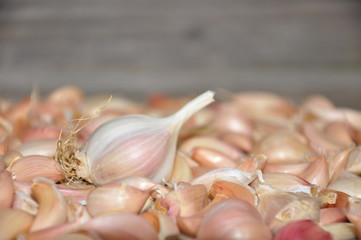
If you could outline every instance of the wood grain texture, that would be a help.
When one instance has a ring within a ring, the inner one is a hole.
[[[0,96],[23,96],[31,91],[35,82],[44,94],[63,84],[76,84],[89,93],[110,92],[142,97],[154,91],[163,91],[170,94],[181,94],[219,88],[226,88],[236,91],[254,89],[275,91],[298,99],[311,93],[318,92],[328,95],[339,104],[361,108],[354,100],[361,101],[361,3],[355,0],[225,0],[221,1],[211,0],[100,0],[2,0],[0,6]]]

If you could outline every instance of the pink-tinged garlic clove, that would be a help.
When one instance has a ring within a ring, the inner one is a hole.
[[[110,183],[94,188],[89,194],[87,200],[87,209],[90,215],[94,217],[113,213],[139,213],[149,196],[147,192],[137,189],[122,183]]]
[[[264,222],[261,216],[253,206],[244,200],[233,198],[235,199],[225,199],[213,205],[206,213],[200,225],[196,239],[202,240],[203,239],[257,239],[272,240],[272,234],[270,230]]]
[[[53,240],[96,240],[96,239],[92,237],[87,235],[88,234],[78,233],[68,233],[70,234],[66,234],[58,237]]]
[[[325,189],[321,191],[318,196],[320,200],[321,207],[324,208],[335,208],[333,207],[340,208],[346,208],[348,204],[348,199],[351,196],[343,192],[329,189]]]
[[[361,147],[359,146],[352,150],[348,156],[346,170],[352,173],[359,174],[357,175],[361,174]]]
[[[201,147],[197,147],[193,148],[191,157],[202,166],[204,166],[208,168],[213,169],[224,167],[236,167],[237,163],[233,160],[229,158],[225,155],[218,151],[212,149]]]
[[[266,165],[267,159],[268,159],[265,155],[261,154],[256,155],[253,154],[239,164],[236,168],[240,170],[248,172],[252,172],[258,170],[263,170]]]
[[[341,150],[333,156],[328,158],[329,168],[329,174],[330,182],[332,182],[336,180],[346,169],[349,164],[350,160],[349,161],[352,151],[353,153],[355,148],[356,147],[352,146]]]
[[[342,222],[346,222],[347,220],[346,216],[342,208],[338,208],[334,207],[335,208],[326,208],[320,209],[320,220],[319,222],[321,225],[325,225],[333,223]]]
[[[62,108],[67,109],[72,109],[79,106],[79,105],[84,99],[84,92],[79,88],[75,86],[69,85],[67,85],[56,89],[48,95],[46,101],[49,102],[53,103]]]
[[[134,214],[126,213],[120,214],[114,214],[97,217],[79,227],[79,230],[88,232],[92,236],[105,240],[122,239],[128,239],[141,240],[145,239],[150,240],[158,240],[158,235],[156,231],[151,224],[141,217]]]
[[[239,159],[244,154],[238,150],[230,145],[214,137],[208,136],[198,136],[187,139],[186,141],[182,142],[180,146],[179,145],[179,150],[191,156],[194,148],[199,147],[207,148],[215,150],[223,154],[229,158],[235,160]]]
[[[324,130],[324,131],[326,138],[331,139],[341,146],[349,146],[353,144],[354,144],[354,142],[351,137],[348,131],[347,127],[345,123],[340,121],[335,121],[333,122],[328,122],[325,127]]]
[[[78,202],[86,202],[88,196],[91,190],[92,191],[95,187],[92,185],[88,185],[71,183],[69,184],[56,184],[56,187],[64,197],[65,197],[69,196],[73,201]]]
[[[152,181],[148,178],[139,176],[130,176],[119,179],[115,182],[125,184],[128,186],[133,187],[146,192],[150,193],[152,197],[157,198],[159,198],[159,194],[161,196],[165,196],[170,190],[164,186],[158,183],[156,183]]]
[[[297,174],[300,177],[304,179],[310,183],[317,185],[321,191],[322,190],[324,189],[328,186],[329,182],[329,165],[324,155],[321,155],[315,160],[309,164],[307,168],[302,171],[301,173]]]
[[[310,220],[298,220],[300,221],[296,221],[289,223],[279,230],[274,237],[273,240],[290,240],[288,239],[297,240],[333,240],[333,239],[332,235],[318,226],[314,221]]]
[[[178,182],[191,182],[193,178],[192,172],[183,155],[186,155],[178,150],[175,157],[173,169],[171,175],[170,173],[169,181],[177,183]]]
[[[8,240],[13,239],[15,239],[18,234],[20,234],[28,232],[32,224],[34,219],[33,215],[21,210],[13,209],[7,208],[9,209],[0,209],[0,239]]]
[[[251,151],[253,147],[253,141],[250,136],[247,136],[243,134],[237,133],[226,133],[228,134],[223,134],[221,137],[221,139],[227,143],[243,152],[251,152]]]
[[[267,162],[263,170],[264,173],[277,172],[289,173],[292,174],[297,175],[304,171],[308,166],[310,164],[309,162],[295,163],[282,163],[278,164],[274,163],[269,163]]]
[[[195,237],[198,231],[200,225],[202,221],[204,216],[199,214],[197,214],[195,215],[186,217],[182,217],[178,216],[176,219],[176,222],[178,227],[181,232],[189,236],[194,237]]]
[[[265,154],[268,158],[268,163],[298,163],[305,162],[304,158],[306,154],[312,153],[312,151],[300,138],[299,134],[295,132],[291,131],[277,131],[268,135],[254,145],[252,152],[254,154]]]
[[[286,173],[275,172],[273,173],[264,173],[262,176],[263,182],[259,179],[254,180],[251,185],[253,188],[257,188],[257,185],[265,183],[276,189],[282,190],[287,192],[291,192],[295,193],[300,192],[308,194],[310,196],[316,196],[318,193],[318,188],[316,185],[312,184],[298,176],[292,174]]]
[[[240,134],[247,136],[251,136],[255,129],[255,124],[249,118],[249,117],[244,114],[242,114],[236,106],[224,103],[226,104],[219,105],[219,109],[216,109],[216,113],[223,117],[214,117],[212,125],[216,131],[221,133]]]
[[[5,208],[10,208],[13,202],[14,196],[14,186],[11,173],[7,171],[0,171],[0,184],[1,188],[0,193],[0,209]]]
[[[196,185],[191,185],[187,187],[177,189],[167,194],[164,199],[161,200],[160,205],[167,209],[167,215],[175,221],[177,216],[185,217],[194,215],[207,205],[208,201],[208,194],[205,186],[200,184]]]
[[[54,125],[47,125],[49,126],[35,127],[29,127],[22,133],[20,137],[19,137],[22,143],[26,143],[26,142],[39,140],[48,139],[58,139],[60,134],[61,130],[60,128]]]
[[[258,200],[255,190],[247,185],[243,185],[243,186],[239,184],[227,181],[217,180],[215,180],[210,190],[209,191],[209,195],[213,198],[218,194],[222,194],[227,196],[230,198],[238,198],[246,201],[255,207],[256,207]]]
[[[32,196],[38,203],[38,210],[34,222],[31,227],[31,232],[36,231],[54,226],[65,223],[66,219],[66,203],[63,197],[59,191],[55,186],[54,182],[44,178],[38,178],[34,179],[34,183],[31,188]]]
[[[38,155],[30,155],[22,158],[17,161],[7,168],[7,170],[13,172],[15,180],[29,182],[38,177],[44,177],[52,180],[57,182],[63,179],[65,175],[60,165],[53,159],[49,157]]]
[[[19,153],[23,156],[36,155],[40,155],[50,157],[54,157],[56,152],[57,146],[58,138],[51,138],[47,139],[41,139],[29,141],[25,143],[23,143],[13,150]]]
[[[211,187],[215,179],[222,180],[224,180],[233,182],[238,183],[242,185],[247,185],[250,183],[259,176],[260,176],[261,172],[260,170],[257,170],[253,172],[247,172],[234,168],[217,168],[202,175],[192,180],[191,184],[202,184],[206,186],[208,192]]]

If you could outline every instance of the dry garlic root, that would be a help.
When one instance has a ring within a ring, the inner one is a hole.
[[[322,96],[310,96],[297,106],[281,96],[265,92],[243,92],[230,95],[228,99],[214,102],[214,93],[209,91],[195,98],[173,98],[158,94],[150,96],[148,101],[142,104],[116,96],[109,100],[109,96],[87,97],[80,88],[72,86],[66,86],[56,90],[44,99],[34,94],[16,103],[0,98],[0,239],[165,239],[169,238],[188,239],[354,239],[361,238],[361,136],[361,111],[337,107],[328,99]]]

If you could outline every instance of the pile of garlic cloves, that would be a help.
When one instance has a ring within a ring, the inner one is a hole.
[[[245,92],[233,93],[214,101],[212,91],[199,96],[171,97],[161,94],[151,94],[143,104],[117,95],[110,100],[108,95],[86,96],[82,90],[74,86],[63,86],[43,98],[34,93],[20,101],[0,99],[0,239],[96,240],[101,239],[274,239],[320,240],[337,239],[361,239],[361,111],[336,106],[323,95],[311,95],[297,105],[287,98],[268,92]]]

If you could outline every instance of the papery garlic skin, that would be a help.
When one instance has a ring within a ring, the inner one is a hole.
[[[208,91],[194,99],[173,115],[165,118],[156,118],[144,115],[137,114],[124,116],[114,119],[102,125],[91,135],[83,149],[76,154],[81,163],[77,172],[78,177],[82,178],[96,185],[100,185],[115,181],[123,177],[130,176],[143,176],[148,178],[157,183],[167,180],[173,168],[177,140],[180,129],[185,122],[195,113],[207,105],[214,101],[214,92]]]

